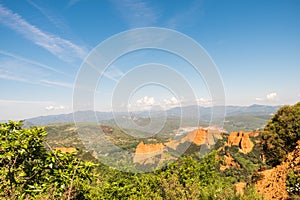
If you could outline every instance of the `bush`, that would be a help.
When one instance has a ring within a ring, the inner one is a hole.
[[[290,195],[300,195],[300,174],[298,174],[294,172],[289,172],[287,175],[286,179],[286,183],[287,191]]]
[[[262,134],[264,142],[263,144],[263,148],[266,158],[266,163],[272,166],[275,166],[281,163],[284,159],[288,152],[290,152],[296,147],[297,143],[296,143],[300,138],[300,102],[292,106],[284,106],[279,109],[263,130]]]
[[[22,122],[16,122],[10,121],[7,123],[0,123],[0,179],[1,183],[0,188],[0,197],[8,199],[40,198],[44,197],[48,199],[56,199],[63,196],[74,199],[78,198],[82,199],[88,191],[84,185],[90,178],[90,173],[94,164],[87,162],[83,162],[79,160],[72,154],[68,154],[60,152],[50,152],[45,149],[44,144],[44,138],[46,135],[44,128],[33,127],[28,129],[22,128]]]

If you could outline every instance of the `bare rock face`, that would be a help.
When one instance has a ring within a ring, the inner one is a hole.
[[[195,144],[199,146],[203,144],[205,144],[207,137],[207,131],[205,130],[199,129],[197,129],[191,132],[186,136],[186,140],[190,141],[188,142],[193,142]]]
[[[271,169],[265,170],[261,172],[259,172],[262,176],[263,178],[256,182],[255,185],[256,188],[259,193],[264,196],[264,199],[269,200],[273,199],[277,200],[282,199],[288,199],[289,196],[287,191],[286,184],[286,175],[290,172],[300,171],[300,140],[299,140],[296,147],[294,151],[290,152],[286,157],[285,161],[281,163],[281,164]]]
[[[165,147],[165,145],[161,143],[151,144],[144,144],[144,142],[140,142],[142,143],[139,143],[136,149],[135,155],[133,159],[134,164],[135,163],[144,164],[154,164],[155,160],[154,157],[158,155],[161,155]]]
[[[234,184],[235,193],[238,194],[238,193],[242,195],[243,193],[244,195],[244,190],[247,184],[243,182],[239,182]]]
[[[195,129],[195,130],[187,134],[186,136],[179,140],[171,140],[163,145],[167,145],[166,146],[173,149],[176,150],[176,149],[179,145],[184,143],[186,142],[190,142],[195,144],[199,146],[206,143],[207,139],[207,130],[197,129]]]
[[[72,153],[77,151],[76,148],[72,147],[57,147],[53,150],[58,151],[60,151],[66,153]]]
[[[231,132],[228,138],[228,146],[238,146],[240,143],[243,133],[242,131],[238,132]]]
[[[239,146],[239,151],[242,153],[246,154],[252,151],[252,150],[254,146],[253,142],[251,141],[250,136],[252,137],[256,137],[260,134],[256,131],[257,132],[246,132],[240,131],[238,132],[233,132],[229,134],[227,145],[230,146]]]
[[[259,173],[263,176],[263,179],[262,179],[255,183],[255,186],[257,190],[260,194],[264,196],[264,199],[268,200],[275,199],[287,199],[288,195],[287,191],[286,190],[286,176],[288,172],[288,165],[285,163],[273,168]]]
[[[158,160],[154,158],[160,156],[162,160],[162,158],[167,156],[164,152],[168,148],[172,148],[170,149],[176,150],[180,144],[187,142],[193,143],[197,145],[198,146],[205,144],[209,146],[214,144],[215,142],[215,138],[220,138],[221,136],[219,131],[215,130],[216,131],[212,131],[209,129],[202,129],[198,128],[190,132],[184,137],[178,140],[171,140],[165,143],[148,144],[144,144],[144,142],[139,143],[136,149],[136,151],[133,160],[134,163],[143,164],[153,164]]]
[[[240,147],[239,151],[245,154],[246,154],[251,152],[254,146],[254,145],[249,136],[249,133],[244,133],[240,142]]]
[[[236,162],[235,161],[233,157],[232,157],[230,153],[227,153],[224,157],[224,165],[220,165],[220,170],[222,171],[231,167],[240,168],[240,165]]]

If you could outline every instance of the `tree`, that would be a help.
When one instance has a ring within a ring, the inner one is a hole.
[[[84,194],[88,192],[84,185],[90,178],[93,165],[92,163],[80,161],[74,154],[69,154],[58,152],[47,151],[44,145],[44,138],[46,135],[44,128],[33,127],[28,129],[22,128],[22,122],[9,121],[8,123],[0,123],[0,197],[5,198],[16,199],[45,197],[48,199],[56,199],[65,195],[69,198],[83,198]]]
[[[300,140],[300,102],[292,106],[284,106],[278,110],[272,118],[265,127],[262,133],[263,138],[264,142],[263,144],[263,148],[266,158],[266,162],[270,165],[275,166],[281,163],[284,159],[288,152],[291,152],[297,145],[296,141]]]

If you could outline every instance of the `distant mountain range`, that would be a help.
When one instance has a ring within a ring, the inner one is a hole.
[[[149,116],[149,111],[143,111],[137,112],[130,114],[123,112],[111,113],[113,112],[85,111],[79,111],[74,113],[54,115],[42,116],[26,119],[25,121],[27,125],[42,125],[54,123],[74,122],[74,116],[77,122],[97,122],[104,121],[117,118],[129,119],[148,118],[172,118],[195,119],[199,119],[204,122],[209,122],[211,118],[211,107],[189,106],[184,107],[178,107],[170,109],[165,111],[159,110],[155,111],[151,111],[151,116]],[[248,116],[261,118],[267,120],[271,115],[275,113],[280,106],[276,106],[256,105],[257,104],[249,106],[226,106],[226,118],[234,119],[234,117],[239,116],[243,116],[247,119]],[[221,118],[223,116],[216,116]]]

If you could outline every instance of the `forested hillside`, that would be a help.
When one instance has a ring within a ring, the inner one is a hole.
[[[300,168],[299,152],[300,128],[300,103],[293,106],[285,106],[279,109],[262,131],[248,132],[241,131],[223,135],[204,157],[199,157],[199,152],[193,148],[177,160],[168,164],[155,172],[135,174],[122,172],[102,164],[89,153],[80,142],[78,135],[73,127],[67,124],[49,126],[45,128],[52,134],[47,135],[45,129],[38,127],[24,128],[21,122],[10,122],[0,124],[0,178],[1,182],[0,195],[1,199],[250,199],[279,199],[296,198],[299,196]],[[134,150],[141,141],[137,140],[132,140],[116,127],[102,126],[102,130],[110,134],[112,140],[125,148]],[[160,137],[150,141],[153,144],[161,142]],[[126,139],[132,143],[124,144]],[[63,148],[74,148],[69,151]]]

